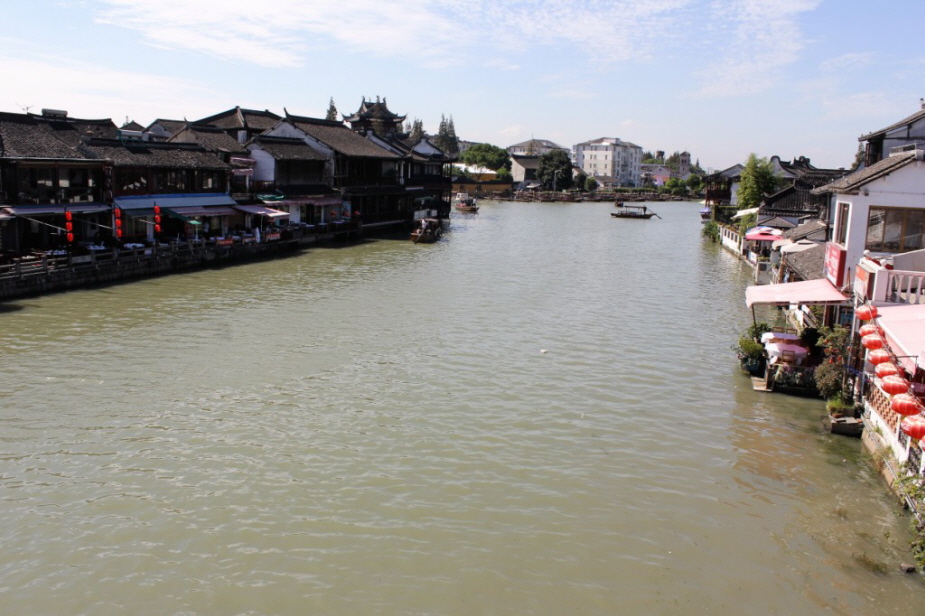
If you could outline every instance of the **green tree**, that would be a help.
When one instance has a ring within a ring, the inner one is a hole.
[[[503,167],[499,169],[498,168],[496,178],[498,180],[502,180],[509,181],[513,179],[513,177],[510,170]]]
[[[752,152],[740,176],[739,187],[737,193],[737,204],[740,209],[751,209],[759,206],[764,196],[776,192],[778,185],[778,179],[774,174],[772,164],[765,158],[759,158]]]
[[[593,177],[586,177],[584,185],[585,190],[589,192],[594,192],[598,187],[598,181]]]
[[[424,133],[423,124],[420,119],[415,118],[413,122],[409,131],[409,138],[412,143],[416,144],[420,139],[424,137]]]
[[[561,190],[571,188],[573,185],[572,164],[568,154],[562,150],[553,150],[540,156],[536,175],[537,179],[546,187],[553,190]]]
[[[452,118],[448,121],[445,116],[441,113],[441,120],[437,135],[434,141],[435,145],[444,152],[450,154],[456,154],[459,150],[458,139],[456,136]]]
[[[460,161],[467,165],[482,166],[496,171],[502,169],[510,170],[512,166],[512,162],[509,154],[506,149],[486,143],[480,143],[470,147],[460,156]]]
[[[687,186],[692,193],[698,193],[702,190],[703,186],[703,177],[699,175],[691,174],[687,181]]]
[[[574,185],[579,191],[586,190],[587,174],[580,170],[573,178]]]
[[[337,120],[337,110],[333,98],[331,96],[328,109],[325,118],[326,120],[335,121]]]

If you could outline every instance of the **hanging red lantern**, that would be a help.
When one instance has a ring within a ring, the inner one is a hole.
[[[73,223],[71,222],[66,222],[65,225],[65,230],[68,232],[72,232],[73,230]]]
[[[154,223],[156,224],[160,224],[161,222],[161,216],[157,214],[154,217]]]
[[[154,227],[155,234],[156,233],[160,233],[161,231],[161,226],[158,224],[157,223]]]
[[[67,233],[66,238],[68,243],[72,243],[74,240],[74,234],[72,233]]]
[[[121,239],[122,235],[122,230],[121,228],[117,228],[116,231],[116,237]]]
[[[70,211],[65,211],[64,216],[65,216],[65,220],[69,222],[72,221],[73,217],[72,212]]]
[[[875,366],[885,362],[890,362],[892,358],[887,350],[883,349],[876,349],[868,353],[868,360]]]
[[[881,380],[881,387],[887,394],[894,395],[908,392],[909,388],[909,382],[905,379],[897,375],[892,375],[886,376]]]
[[[890,404],[891,409],[897,414],[905,416],[911,416],[919,414],[922,410],[922,406],[914,395],[907,393],[900,393],[892,398]]]
[[[858,331],[859,335],[863,337],[868,335],[875,334],[880,334],[880,329],[877,325],[872,323],[868,323],[860,327]]]
[[[862,337],[861,344],[866,348],[870,350],[874,350],[879,349],[883,347],[885,343],[884,339],[880,336],[876,334],[872,334]]]
[[[155,204],[153,209],[155,215],[159,215],[161,212],[161,207]]]
[[[918,440],[925,438],[925,416],[921,415],[915,415],[904,418],[901,423],[900,426],[903,432],[913,439]]]
[[[888,376],[899,375],[900,369],[894,364],[892,362],[886,361],[875,366],[875,373],[878,378],[883,378]]]
[[[856,316],[861,320],[865,321],[874,319],[878,317],[878,311],[876,307],[872,305],[864,305],[856,310]]]

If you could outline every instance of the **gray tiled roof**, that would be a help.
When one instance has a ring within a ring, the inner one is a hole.
[[[205,151],[198,146],[191,146],[184,144],[172,144],[141,142],[123,143],[111,140],[95,140],[80,148],[89,158],[109,160],[116,166],[136,166],[154,168],[174,168],[226,170],[231,168],[219,159],[215,154]]]
[[[375,144],[338,122],[317,119],[300,116],[287,115],[287,118],[298,128],[310,136],[333,149],[338,153],[348,156],[368,158],[391,159],[398,159],[402,157]]]
[[[208,150],[215,152],[243,154],[247,152],[246,147],[227,133],[219,129],[208,127],[190,127],[189,131],[198,143]]]
[[[908,125],[910,125],[925,117],[925,108],[924,108],[911,115],[885,128],[863,135],[858,138],[859,142],[864,142],[883,135],[895,129]]]
[[[7,158],[84,158],[75,148],[68,145],[45,127],[41,125],[28,115],[1,113],[0,118],[0,157]]]
[[[111,120],[85,120],[66,118],[57,118],[53,119],[31,114],[0,113],[0,156],[12,158],[85,158],[76,148],[88,137],[112,138],[116,136],[117,129]]]
[[[878,178],[886,175],[915,161],[917,156],[916,151],[912,150],[890,156],[868,167],[863,168],[858,171],[827,184],[813,190],[813,194],[820,194],[826,192],[845,194],[857,194],[862,186]]]
[[[251,142],[260,146],[260,148],[267,152],[276,160],[307,160],[322,161],[326,160],[325,156],[310,146],[301,139],[293,138],[286,138],[263,136],[258,136]]]
[[[820,245],[806,250],[790,253],[785,257],[787,265],[799,275],[804,280],[815,280],[825,277],[824,266],[826,251],[826,244],[820,244]]]

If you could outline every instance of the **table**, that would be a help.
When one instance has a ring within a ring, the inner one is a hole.
[[[761,335],[760,339],[762,343],[766,343],[775,339],[783,341],[792,341],[800,339],[800,335],[792,333],[782,332],[766,332]]]
[[[809,349],[801,345],[785,342],[770,341],[765,343],[765,348],[768,354],[770,364],[774,364],[780,361],[784,351],[792,351],[794,356],[794,363],[801,366],[809,352]]]

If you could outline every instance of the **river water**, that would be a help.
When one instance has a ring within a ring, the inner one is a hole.
[[[316,248],[292,257],[11,302],[0,306],[0,612],[7,614],[421,614],[925,614],[922,578],[898,572],[907,555],[908,521],[860,453],[859,441],[823,433],[821,401],[754,392],[729,349],[751,318],[743,303],[750,272],[734,257],[702,239],[695,203],[652,204],[661,220],[611,219],[609,204],[483,203],[478,215],[456,215],[439,243],[417,246],[402,238],[337,248]]]

